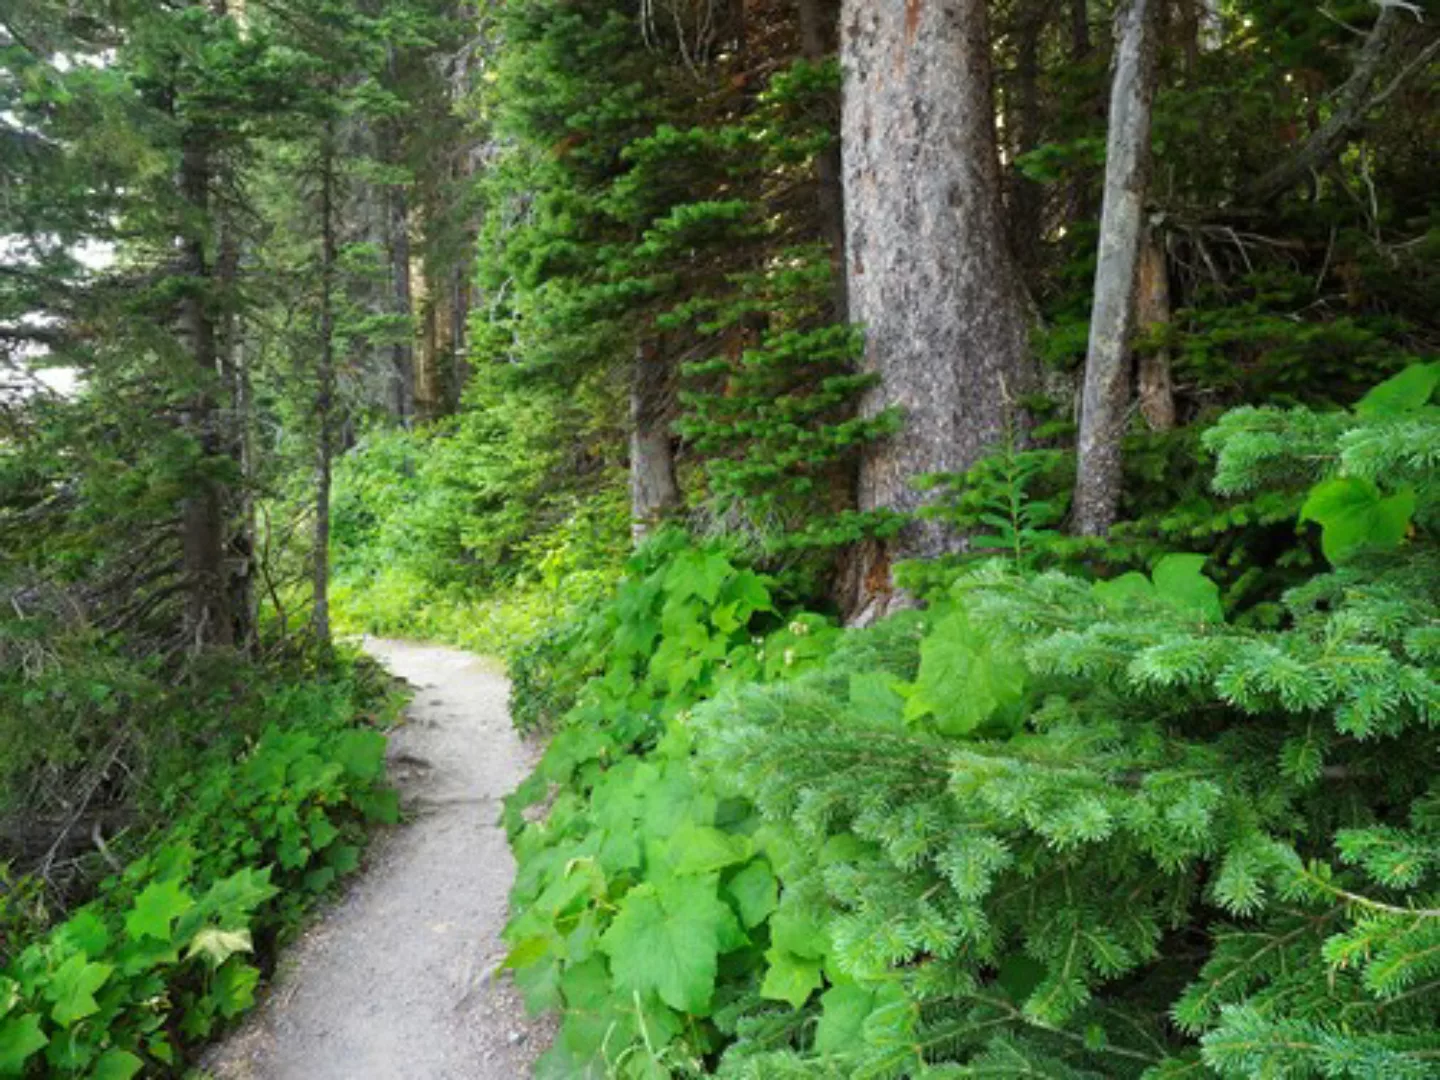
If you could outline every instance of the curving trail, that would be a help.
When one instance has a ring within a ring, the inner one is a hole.
[[[507,683],[492,664],[455,649],[372,638],[366,650],[416,688],[416,696],[390,746],[391,770],[407,810],[405,823],[375,841],[361,875],[283,958],[273,988],[257,1012],[204,1062],[208,1071],[222,1080],[514,1080],[524,1077],[551,1037],[546,1024],[528,1019],[515,990],[495,973],[506,951],[499,939],[514,867],[498,818],[501,798],[522,780],[536,755],[514,732],[507,713]]]

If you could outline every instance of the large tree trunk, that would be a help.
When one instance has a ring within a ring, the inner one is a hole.
[[[845,276],[845,237],[844,200],[840,141],[837,137],[830,146],[817,155],[814,166],[817,195],[817,208],[823,238],[830,247],[832,258],[832,306],[834,319],[841,323],[848,319],[848,300]],[[838,15],[832,0],[798,0],[798,8],[802,54],[806,60],[817,63],[832,55],[835,49],[835,31],[838,24]]]
[[[211,157],[203,132],[191,131],[186,133],[177,187],[191,217],[181,240],[181,271],[187,280],[178,318],[178,334],[195,366],[196,389],[185,412],[185,424],[200,449],[200,466],[188,480],[182,515],[182,563],[186,584],[186,604],[182,629],[188,648],[233,644],[234,632],[225,568],[226,532],[226,493],[210,465],[223,451],[216,395],[219,384],[216,324],[210,302],[210,274],[204,233],[210,212]]]
[[[1080,535],[1103,536],[1115,520],[1120,498],[1123,466],[1123,438],[1131,402],[1131,346],[1138,324],[1137,281],[1145,219],[1145,201],[1149,171],[1151,107],[1156,79],[1156,11],[1161,0],[1132,0],[1121,15],[1110,102],[1104,198],[1080,424],[1073,525]]]
[[[903,431],[868,448],[861,463],[858,498],[861,510],[916,511],[924,500],[913,484],[922,473],[964,471],[1003,437],[1015,417],[1015,400],[1034,383],[1028,344],[1030,309],[1007,243],[996,138],[985,0],[908,0],[904,3],[845,0],[842,20],[844,185],[851,317],[866,325],[865,367],[880,377],[861,403],[864,416],[900,409]],[[917,521],[870,556],[871,566],[855,576],[863,584],[860,606],[886,600],[889,564],[897,557],[928,556],[956,549],[960,541],[935,521]]]
[[[637,348],[632,370],[630,398],[631,415],[630,469],[633,538],[637,545],[667,517],[679,508],[681,500],[676,474],[673,440],[670,427],[675,395],[673,367],[661,348],[652,340],[643,340]]]
[[[328,649],[331,642],[330,614],[328,601],[330,570],[329,552],[330,534],[330,503],[333,455],[333,421],[335,390],[334,338],[334,278],[337,258],[336,223],[334,121],[327,120],[321,150],[321,181],[320,202],[322,242],[321,253],[320,336],[316,384],[315,515],[312,543],[313,547],[312,584],[313,595],[312,624],[314,636],[322,649]]]

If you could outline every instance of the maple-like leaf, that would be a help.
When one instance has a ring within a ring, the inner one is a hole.
[[[134,907],[126,916],[125,922],[128,935],[135,940],[151,937],[164,941],[169,939],[174,920],[189,910],[194,904],[193,898],[178,879],[171,879],[164,882],[152,883],[137,896]]]
[[[614,982],[622,990],[655,995],[676,1010],[702,1016],[708,1014],[715,981],[719,953],[744,937],[731,910],[718,896],[715,876],[676,878],[638,885],[625,896],[615,920],[601,939],[601,948],[610,958]]]

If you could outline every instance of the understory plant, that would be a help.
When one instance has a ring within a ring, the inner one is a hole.
[[[193,1051],[253,1004],[257,986],[277,944],[295,930],[303,913],[341,876],[358,867],[367,822],[395,822],[399,806],[384,777],[384,736],[378,729],[395,705],[386,694],[343,670],[338,677],[269,688],[255,707],[264,725],[241,743],[221,736],[207,753],[188,752],[189,776],[169,778],[142,809],[148,819],[168,823],[146,835],[136,856],[99,882],[91,900],[28,944],[20,943],[0,972],[0,1076],[72,1076],[108,1080],[185,1074]]]
[[[1018,1077],[1422,1078],[1440,1076],[1440,799],[1434,768],[1440,710],[1436,462],[1440,462],[1440,365],[1418,365],[1375,390],[1350,411],[1246,409],[1230,413],[1207,435],[1221,494],[1291,493],[1304,506],[1294,527],[1317,536],[1331,566],[1286,591],[1275,617],[1257,623],[1226,607],[1202,555],[1170,554],[1141,571],[1099,581],[1003,560],[969,568],[930,608],[847,633],[735,602],[733,566],[697,591],[696,552],[627,585],[605,615],[620,665],[593,672],[544,764],[509,811],[520,866],[509,960],[532,1005],[564,1009],[562,1032],[541,1076]]]

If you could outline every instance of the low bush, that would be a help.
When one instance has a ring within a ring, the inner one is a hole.
[[[231,699],[220,713],[231,727],[204,752],[171,750],[172,758],[157,767],[165,779],[136,800],[141,821],[164,822],[128,844],[141,853],[99,882],[88,902],[29,943],[12,943],[0,977],[0,1076],[80,1076],[120,1080],[136,1075],[181,1075],[189,1052],[251,1004],[264,965],[310,904],[359,862],[367,822],[397,820],[398,804],[384,777],[384,725],[395,702],[374,678],[341,664],[289,687],[256,671],[230,673],[262,683]]]
[[[541,1077],[938,1078],[981,1076],[1421,1079],[1436,1076],[1440,1003],[1440,826],[1434,769],[1440,701],[1437,550],[1440,364],[1409,369],[1344,413],[1248,408],[1227,415],[1207,437],[1222,495],[1294,494],[1331,565],[1288,589],[1263,621],[1225,603],[1202,555],[1174,554],[1104,581],[1008,560],[963,569],[926,612],[905,612],[871,629],[843,632],[812,616],[776,614],[767,582],[714,551],[676,547],[632,575],[591,623],[609,650],[578,649],[574,703],[537,772],[506,808],[519,865],[508,961],[531,1006],[563,1010],[559,1039],[540,1064]]]

